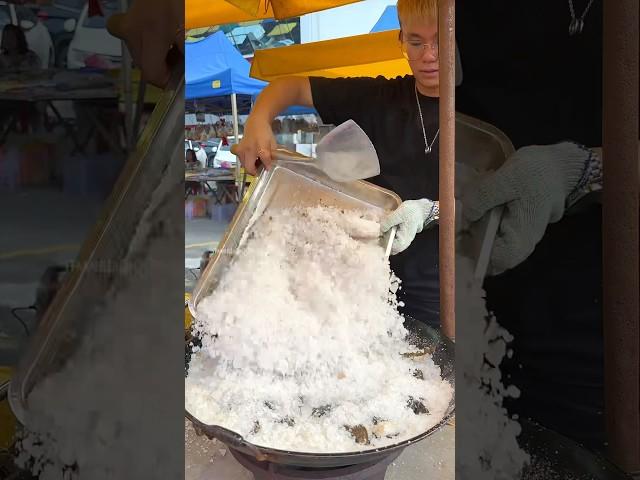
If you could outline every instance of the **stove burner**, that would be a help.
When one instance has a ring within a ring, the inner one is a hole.
[[[391,453],[382,459],[374,462],[342,467],[313,469],[315,468],[286,466],[269,462],[261,462],[234,449],[229,449],[237,461],[253,474],[255,480],[384,480],[387,468],[401,454],[400,450]]]

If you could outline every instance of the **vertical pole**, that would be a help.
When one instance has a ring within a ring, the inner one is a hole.
[[[640,338],[639,317],[640,313],[638,295],[640,290],[639,271],[639,184],[638,131],[639,7],[638,0],[605,0],[603,14],[603,179],[603,288],[605,367],[605,417],[609,456],[626,472],[640,473]]]
[[[133,139],[133,118],[132,114],[133,106],[132,81],[132,58],[124,40],[122,42],[122,58],[121,71],[124,96],[125,139],[125,150],[127,153],[132,149]],[[120,0],[120,9],[124,14],[128,9],[128,0]]]
[[[239,120],[238,116],[237,99],[237,95],[234,93],[231,94],[232,111],[233,121],[234,143],[237,144],[239,143],[239,126],[238,124]],[[240,170],[240,164],[239,159],[236,159],[235,173],[236,183],[236,189],[238,197],[238,202],[240,202],[242,198],[244,183],[243,185]]]
[[[439,204],[440,210],[439,233],[440,302],[440,314],[442,330],[447,337],[455,337],[455,200],[454,196],[455,154],[455,0],[440,0],[438,9],[439,37],[439,69],[440,87],[439,110],[440,143],[439,154]]]

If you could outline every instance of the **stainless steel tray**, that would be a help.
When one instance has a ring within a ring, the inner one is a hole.
[[[487,123],[460,113],[456,113],[456,163],[460,163],[473,168],[482,173],[493,171],[498,169],[514,151],[514,147],[509,139],[502,131]],[[475,261],[476,265],[474,276],[480,279],[484,278],[488,268],[492,246],[499,226],[503,211],[503,206],[494,209],[484,218],[475,225],[469,235],[458,241],[456,247],[457,251]]]
[[[347,209],[360,209],[391,212],[401,204],[401,198],[393,192],[364,181],[359,181],[344,183],[335,182],[309,162],[306,157],[284,150],[278,150],[275,167],[268,171],[264,170],[252,185],[237,210],[214,256],[203,273],[196,286],[189,304],[190,310],[194,318],[198,318],[198,306],[202,299],[210,295],[221,280],[230,264],[244,234],[251,225],[252,218],[263,214],[266,210],[298,206],[314,206],[322,202],[324,205]],[[383,247],[387,247],[393,240],[392,236],[388,235],[382,238]]]
[[[104,274],[98,266],[106,264],[119,265],[126,260],[132,239],[152,200],[154,192],[167,175],[182,174],[182,168],[176,169],[174,165],[180,165],[182,151],[184,107],[184,72],[181,66],[173,74],[169,86],[163,93],[142,133],[136,149],[128,159],[94,229],[85,241],[79,254],[76,269],[69,274],[60,291],[46,312],[10,384],[8,399],[15,416],[23,423],[28,414],[28,395],[42,378],[59,369],[76,350],[87,326],[87,313],[102,302],[105,294],[114,284],[114,277]]]

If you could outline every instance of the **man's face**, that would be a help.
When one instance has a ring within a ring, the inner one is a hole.
[[[422,93],[428,92],[437,94],[439,89],[438,32],[437,23],[420,20],[408,19],[410,20],[402,20],[401,42],[403,42],[403,48],[409,64],[415,78]]]

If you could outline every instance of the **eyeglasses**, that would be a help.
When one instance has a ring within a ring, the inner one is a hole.
[[[424,55],[426,48],[429,48],[433,54],[437,57],[439,51],[438,40],[432,43],[424,43],[424,44],[419,41],[401,41],[401,49],[403,54],[407,59],[412,61],[419,60]]]

